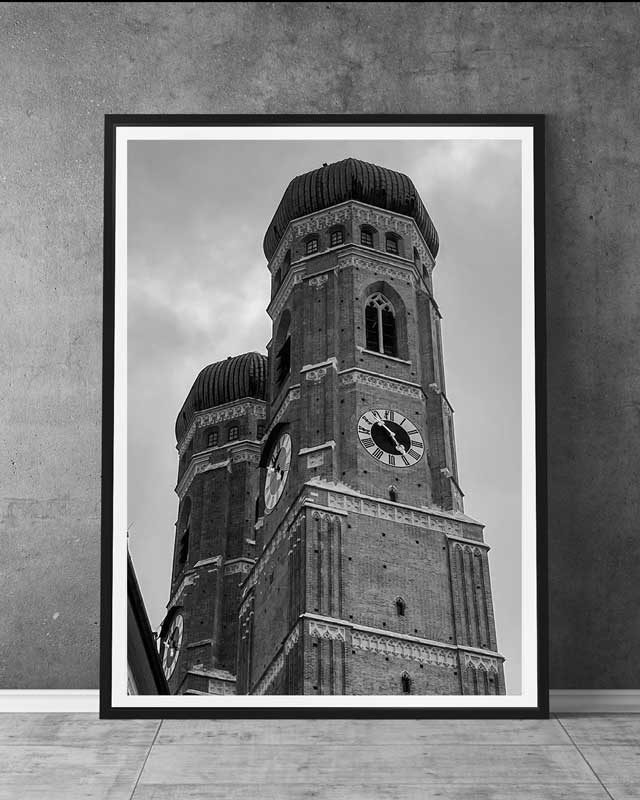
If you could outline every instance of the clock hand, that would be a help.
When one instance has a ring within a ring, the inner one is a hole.
[[[403,454],[406,452],[406,448],[399,443],[395,435],[391,429],[382,421],[378,421],[377,424],[382,426],[388,433],[392,439],[395,445],[399,452]]]

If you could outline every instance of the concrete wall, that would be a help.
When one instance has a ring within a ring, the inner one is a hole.
[[[0,294],[2,450],[0,462],[0,576],[4,599],[0,622],[0,688],[92,688],[98,685],[99,544],[103,118],[104,113],[257,112],[538,112],[548,114],[547,182],[548,271],[551,687],[636,689],[640,644],[638,611],[640,375],[637,353],[640,303],[638,214],[640,131],[638,4],[528,3],[430,3],[46,4],[3,3],[0,8],[2,290]]]

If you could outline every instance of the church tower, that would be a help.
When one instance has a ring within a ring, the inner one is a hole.
[[[163,668],[172,694],[236,694],[236,663],[238,620],[241,586],[255,559],[254,530],[259,477],[258,464],[266,412],[267,358],[259,353],[249,353],[204,367],[197,377],[178,415],[175,429],[179,458],[177,492],[179,498],[170,597],[161,631]]]
[[[259,500],[255,528],[256,551],[249,550],[245,508],[237,531],[215,526],[215,535],[239,543],[211,573],[209,560],[223,552],[208,534],[188,561],[201,579],[194,591],[220,593],[219,579],[230,561],[258,557],[244,582],[240,604],[237,691],[246,694],[362,695],[504,694],[503,657],[498,654],[484,526],[465,515],[458,478],[452,408],[446,393],[439,311],[431,283],[438,247],[438,234],[411,180],[399,173],[350,158],[294,178],[287,188],[265,235],[264,248],[273,282],[268,312],[273,322],[266,378],[266,427],[259,472],[254,479]],[[235,463],[226,449],[211,459],[209,451],[198,455],[211,471],[198,476],[197,498],[214,494],[213,481],[232,481],[220,464]],[[212,657],[201,655],[204,668],[230,668],[230,661],[214,661],[223,641],[203,632],[212,639]],[[191,483],[192,524],[202,525],[193,494]],[[184,424],[205,435],[207,428],[189,418]],[[189,446],[189,437],[182,437],[181,449]],[[184,581],[178,568],[173,582]]]

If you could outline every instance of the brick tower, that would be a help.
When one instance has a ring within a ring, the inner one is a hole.
[[[227,694],[236,692],[236,660],[240,587],[255,559],[254,530],[259,477],[260,439],[264,431],[267,364],[266,356],[250,353],[207,366],[197,377],[177,418],[176,434],[179,457],[177,492],[179,499],[170,597],[167,614],[161,629],[163,668],[173,694]]]
[[[236,691],[247,694],[399,694],[504,694],[503,658],[498,654],[483,526],[465,515],[457,470],[452,408],[446,394],[438,307],[433,295],[432,276],[439,244],[436,230],[412,182],[402,174],[349,158],[297,177],[289,184],[265,236],[264,247],[273,279],[269,312],[274,334],[268,347],[267,424],[260,465],[256,561],[242,587]],[[210,545],[193,558],[205,561],[220,551]],[[213,472],[199,479],[215,481],[223,472]],[[243,544],[233,558],[252,554]]]

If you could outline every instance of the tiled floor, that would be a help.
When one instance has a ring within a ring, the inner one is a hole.
[[[640,715],[561,715],[548,721],[429,721],[233,720],[101,721],[92,715],[0,715],[0,800],[80,800],[204,800],[208,798],[278,800],[289,798],[344,798],[350,800],[430,800],[515,800],[629,800],[640,797]]]

